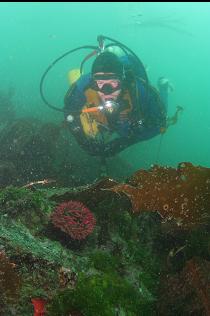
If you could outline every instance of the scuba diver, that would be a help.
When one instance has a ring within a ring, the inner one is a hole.
[[[114,156],[128,147],[134,144],[151,138],[165,132],[167,126],[166,121],[167,101],[169,86],[168,80],[163,77],[159,78],[158,85],[159,91],[150,85],[144,66],[140,60],[133,51],[123,44],[108,37],[100,35],[98,38],[99,46],[85,46],[74,49],[61,56],[50,65],[42,77],[40,88],[41,95],[45,103],[52,108],[63,111],[68,128],[79,144],[88,154],[101,157],[103,159]],[[67,55],[83,48],[94,50],[83,60],[79,71],[73,70],[74,78],[70,87],[66,94],[64,102],[65,104],[63,109],[58,109],[48,103],[43,94],[43,82],[46,75],[51,68],[61,59]],[[90,73],[83,74],[83,67],[85,62],[93,56],[95,56]],[[112,40],[111,44],[104,45],[104,40]],[[122,54],[115,54],[116,50]]]
[[[138,65],[138,61],[133,55],[127,55],[120,57],[109,51],[102,51],[94,60],[90,74],[82,75],[70,88],[65,97],[65,117],[68,122],[69,129],[83,149],[91,155],[109,157],[113,156],[128,147],[136,143],[152,138],[165,130],[166,124],[166,100],[168,87],[167,82],[159,83],[160,90],[166,99],[163,101],[158,91],[146,82],[142,68]],[[80,114],[73,114],[79,110]]]

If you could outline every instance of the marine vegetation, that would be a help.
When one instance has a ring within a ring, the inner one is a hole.
[[[177,168],[155,166],[148,170],[139,170],[123,183],[107,178],[90,185],[70,188],[38,181],[36,185],[25,185],[2,188],[0,193],[0,289],[2,293],[0,301],[1,315],[33,316],[32,299],[40,299],[46,301],[45,314],[51,316],[79,316],[156,315],[160,312],[164,315],[180,315],[185,314],[208,315],[210,310],[209,276],[210,272],[210,223],[209,219],[210,191],[210,169],[184,162],[179,164]]]

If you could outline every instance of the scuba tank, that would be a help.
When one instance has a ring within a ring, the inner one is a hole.
[[[81,76],[80,69],[76,68],[77,69],[73,69],[68,72],[68,80],[70,85],[74,84],[80,77]]]

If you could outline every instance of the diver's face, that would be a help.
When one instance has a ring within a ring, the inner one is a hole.
[[[103,101],[110,100],[117,100],[121,92],[121,81],[117,78],[115,74],[111,73],[98,73],[94,75],[94,83],[99,96]]]
[[[105,94],[99,91],[98,94],[99,96],[103,101],[110,100],[110,99],[115,101],[119,97],[121,90],[118,90],[114,92],[109,94]]]

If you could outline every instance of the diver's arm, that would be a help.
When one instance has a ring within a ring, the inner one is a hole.
[[[166,128],[166,115],[165,108],[156,89],[150,88],[149,93],[147,97],[147,103],[145,103],[146,110],[144,111],[145,115],[142,120],[137,120],[131,123],[130,127],[130,131],[128,136],[122,137],[117,138],[106,144],[105,144],[103,153],[105,157],[110,157],[115,155],[122,151],[128,147],[136,143],[150,139],[164,132]]]
[[[70,124],[69,129],[71,133],[75,138],[77,142],[81,147],[81,148],[89,154],[93,156],[102,156],[103,150],[103,144],[99,142],[92,139],[87,138],[87,137],[83,131],[81,126],[79,121],[78,124],[75,124],[76,122],[73,124],[75,125],[71,125]]]
[[[69,113],[66,118],[67,124],[67,126],[69,130],[76,140],[79,145],[83,148],[83,150],[87,152],[91,155],[97,156],[101,156],[100,153],[102,151],[102,147],[101,143],[91,138],[87,137],[83,130],[81,123],[80,116],[80,112],[79,114],[74,112],[67,113]]]
[[[88,75],[82,77],[79,81],[69,88],[65,97],[64,102],[65,106],[64,107],[64,112],[65,118],[67,122],[69,130],[76,140],[81,147],[87,152],[91,155],[100,156],[101,148],[101,144],[87,137],[83,131],[80,118],[81,110],[86,101],[86,98],[83,91],[88,84],[90,79]]]
[[[90,74],[86,74],[81,76],[68,90],[65,96],[64,101],[64,114],[66,119],[68,115],[70,115],[74,116],[76,114],[78,115],[81,111],[83,106],[86,102],[86,97],[84,92],[90,84],[91,80]]]
[[[149,139],[156,136],[161,133],[166,129],[166,106],[163,102],[157,89],[149,85],[147,91],[144,85],[144,98],[140,101],[141,103],[142,111],[143,115],[141,120],[134,122],[133,134],[135,134],[139,139],[139,141]]]

